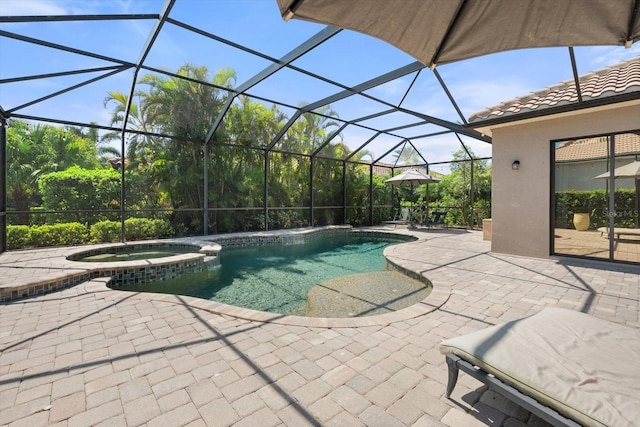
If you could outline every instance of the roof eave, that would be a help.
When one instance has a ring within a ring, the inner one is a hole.
[[[509,124],[526,120],[555,115],[587,109],[604,106],[636,100],[640,100],[640,90],[637,90],[621,94],[603,97],[584,101],[580,103],[574,103],[551,107],[489,119],[477,121],[465,125],[485,135],[491,136],[491,129],[501,125]]]

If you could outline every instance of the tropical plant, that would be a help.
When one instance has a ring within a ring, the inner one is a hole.
[[[62,170],[74,166],[89,168],[95,168],[99,167],[95,140],[82,134],[77,128],[61,128],[48,125],[37,124],[33,125],[20,120],[10,120],[7,132],[7,197],[9,206],[19,212],[17,217],[20,224],[29,224],[31,207],[39,204],[41,196],[37,182],[41,175],[49,172]]]
[[[486,160],[470,160],[475,155],[470,150],[468,155],[465,150],[461,149],[452,154],[452,162],[450,168],[451,173],[443,177],[438,185],[433,187],[436,205],[449,208],[446,221],[460,225],[473,226],[478,219],[472,217],[473,210],[477,208],[485,216],[490,213],[491,189],[491,168]],[[473,171],[473,187],[470,183]]]
[[[215,156],[210,156],[210,169],[214,174],[214,180],[217,184],[218,190],[213,196],[216,204],[223,206],[241,206],[250,207],[262,205],[263,196],[262,192],[264,177],[264,152],[256,147],[266,147],[282,125],[285,119],[284,115],[274,106],[270,108],[256,102],[252,102],[247,96],[241,96],[238,103],[233,104],[225,116],[223,143],[229,143],[231,147],[220,146]]]
[[[147,87],[147,91],[139,91],[141,107],[145,113],[147,124],[163,133],[173,135],[175,139],[162,139],[154,148],[154,160],[152,164],[155,174],[166,190],[173,208],[201,208],[203,199],[203,163],[205,138],[230,93],[223,88],[232,88],[235,78],[235,72],[230,69],[221,69],[210,78],[206,67],[198,67],[188,64],[181,67],[174,76],[170,77],[149,74],[142,77],[139,84]],[[184,220],[198,222],[195,216]],[[187,229],[192,227],[187,223]]]
[[[126,149],[126,159],[130,165],[137,165],[141,164],[146,170],[153,160],[153,154],[156,138],[149,134],[153,132],[152,123],[147,119],[144,108],[140,107],[139,95],[131,101],[129,108],[128,122],[127,129],[137,130],[141,133],[127,132]],[[111,111],[110,122],[111,125],[123,125],[129,101],[129,95],[116,91],[110,91],[103,101],[104,107],[113,106]],[[103,144],[117,142],[121,144],[122,132],[120,131],[105,133],[100,140]],[[121,157],[122,153],[114,147],[112,150],[105,152],[115,157]]]
[[[44,127],[39,125],[33,128],[33,135],[26,122],[12,120],[7,130],[7,193],[8,205],[18,212],[18,224],[29,225],[29,209],[32,203],[32,199],[38,194],[37,179],[41,172],[39,166],[47,157],[46,149],[42,140],[44,136]]]
[[[415,165],[421,163],[421,158],[419,154],[415,149],[409,142],[406,142],[392,153],[395,159],[395,164],[400,166],[405,165]]]
[[[85,169],[78,167],[72,167],[62,171],[43,174],[38,182],[43,201],[44,210],[63,212],[58,214],[49,214],[50,222],[59,222],[76,221],[84,223],[92,223],[100,219],[114,219],[119,215],[120,203],[120,175],[112,169]]]

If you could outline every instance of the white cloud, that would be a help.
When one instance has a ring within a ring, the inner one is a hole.
[[[410,80],[406,78],[400,78],[375,87],[376,88],[371,89],[371,93],[377,96],[380,96],[384,98],[397,96],[405,93],[410,83]]]
[[[510,80],[506,80],[502,77],[495,80],[471,80],[451,85],[450,89],[461,109],[467,116],[480,110],[520,96],[525,95],[533,90],[539,89],[517,78]]]
[[[640,55],[640,42],[636,42],[632,47],[627,49],[621,46],[613,47],[607,46],[591,47],[586,51],[593,56],[589,59],[588,64],[590,67],[590,71],[608,66]]]

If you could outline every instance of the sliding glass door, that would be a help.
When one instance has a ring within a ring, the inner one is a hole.
[[[636,263],[640,262],[640,226],[639,222],[640,182],[640,130],[624,133],[578,138],[552,142],[553,180],[552,253],[557,254]]]

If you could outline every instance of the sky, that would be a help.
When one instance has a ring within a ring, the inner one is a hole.
[[[23,104],[98,76],[105,72],[1,83],[3,79],[114,65],[110,61],[32,44],[0,34],[0,106],[7,111],[83,123],[95,122],[109,126],[110,110],[103,102],[110,90],[129,93],[133,71],[122,72],[56,97],[22,108]],[[438,71],[466,118],[479,110],[573,78],[568,48],[546,48],[505,52],[438,66]],[[169,17],[273,58],[280,58],[323,29],[323,25],[296,20],[284,21],[281,17],[275,0],[177,0]],[[0,30],[61,45],[68,45],[82,51],[95,51],[102,56],[136,63],[155,20],[133,20],[72,22],[0,23]],[[347,86],[353,86],[400,67],[413,63],[415,59],[385,42],[345,29],[293,64]],[[272,63],[267,59],[190,32],[167,22],[145,61],[146,66],[174,71],[186,63],[205,66],[212,72],[229,66],[237,72],[236,84],[240,85]],[[165,0],[1,0],[0,16],[90,14],[158,14]],[[436,117],[456,122],[461,120],[432,72],[425,68],[413,83],[415,73],[367,91],[373,97]],[[292,106],[313,102],[341,91],[339,87],[291,70],[282,70],[250,89],[249,94],[279,101]],[[579,75],[640,55],[640,42],[627,49],[620,47],[575,47]],[[389,129],[416,121],[404,115],[394,114],[361,123],[364,127],[350,126],[343,131],[343,141],[353,150],[375,134],[369,127]],[[454,135],[413,139],[414,144],[429,163],[445,162],[461,146]],[[389,107],[360,96],[354,96],[330,105],[342,119],[348,120],[382,111]],[[424,125],[377,138],[367,147],[375,160],[407,137],[432,133],[443,129],[433,125]],[[462,140],[479,157],[491,157],[491,145],[462,136]],[[447,172],[448,165],[432,165],[432,171]],[[294,109],[278,107],[291,116]],[[382,160],[392,162],[391,155]]]

